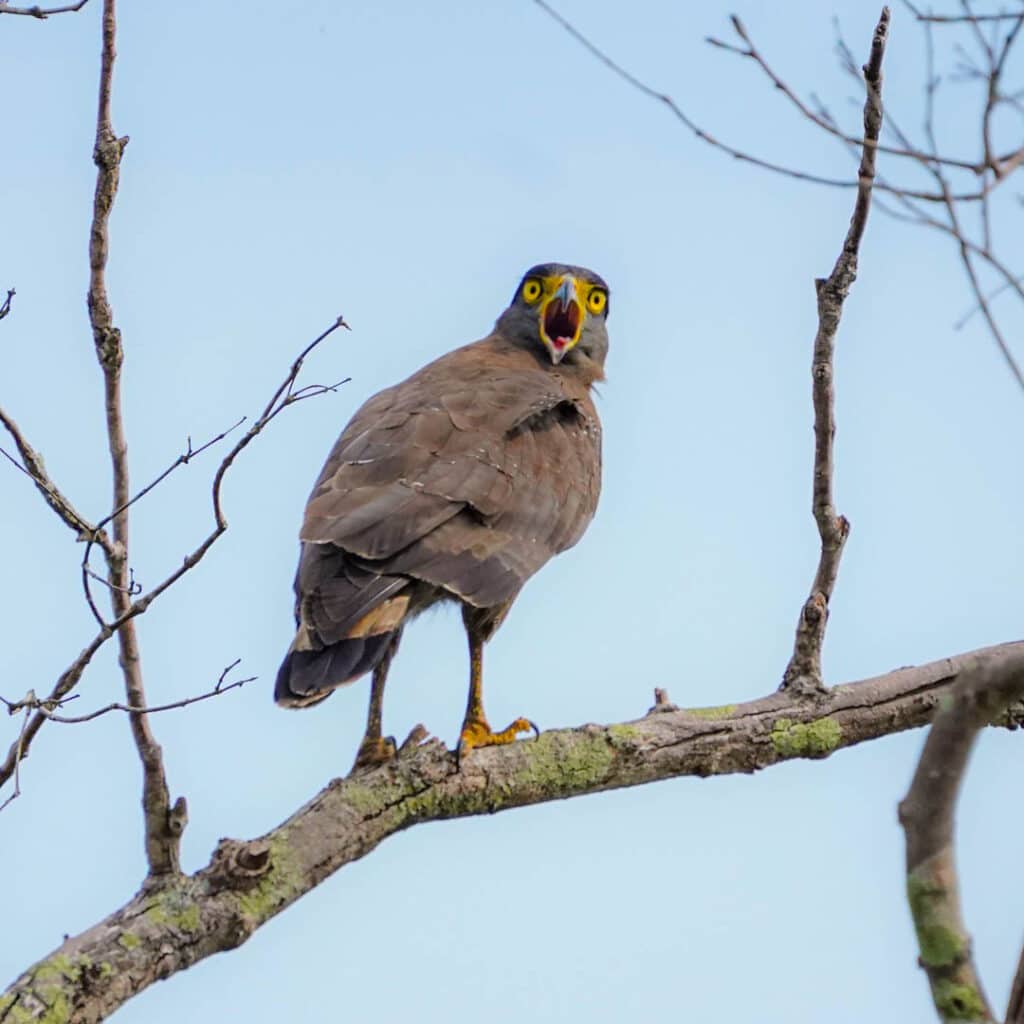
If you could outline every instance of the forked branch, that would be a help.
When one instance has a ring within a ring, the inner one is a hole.
[[[96,653],[124,623],[144,613],[160,596],[200,563],[207,553],[229,527],[223,508],[221,493],[227,473],[238,457],[267,427],[285,409],[309,398],[334,392],[345,380],[329,385],[307,385],[296,389],[297,381],[306,360],[315,348],[340,329],[350,329],[342,316],[338,316],[330,325],[307,344],[291,364],[288,371],[248,430],[235,444],[220,463],[214,475],[211,491],[211,501],[214,521],[211,530],[174,570],[150,590],[130,602],[123,615],[102,626],[90,642],[64,671],[43,701],[46,705],[58,704],[74,690]],[[28,755],[34,738],[49,718],[40,710],[35,712],[10,747],[6,757],[0,765],[0,787],[14,779],[20,762]],[[130,705],[140,709],[144,704]]]

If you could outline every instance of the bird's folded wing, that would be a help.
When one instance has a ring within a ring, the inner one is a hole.
[[[374,397],[358,412],[335,445],[308,505],[300,539],[310,544],[334,546],[371,564],[375,572],[399,573],[440,585],[476,604],[488,605],[509,599],[546,560],[578,541],[596,508],[600,474],[600,427],[585,387],[567,388],[564,379],[544,369],[531,355],[491,344],[487,340],[449,354],[400,384]]]

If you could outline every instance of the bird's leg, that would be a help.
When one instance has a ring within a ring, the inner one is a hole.
[[[475,747],[507,744],[513,742],[519,734],[532,731],[539,734],[537,727],[526,718],[518,718],[502,731],[496,733],[492,731],[484,712],[482,694],[482,658],[486,632],[475,619],[474,613],[464,609],[464,618],[469,643],[470,663],[470,686],[466,712],[460,735],[458,750],[459,758]]]
[[[374,767],[389,761],[396,756],[396,745],[394,737],[382,737],[382,707],[385,684],[390,665],[397,650],[400,634],[396,634],[383,657],[373,670],[371,690],[366,729],[355,759],[352,771]]]

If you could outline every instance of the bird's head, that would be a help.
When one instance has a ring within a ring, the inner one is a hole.
[[[547,262],[533,267],[521,279],[510,305],[497,322],[497,328],[506,338],[525,344],[543,346],[553,363],[573,362],[579,352],[603,367],[608,347],[606,324],[609,306],[609,288],[600,276],[586,268]]]

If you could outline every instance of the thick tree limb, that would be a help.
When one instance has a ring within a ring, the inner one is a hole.
[[[836,688],[813,700],[782,692],[745,704],[691,711],[670,709],[666,696],[641,720],[610,726],[591,725],[543,733],[538,740],[473,751],[456,771],[454,755],[435,740],[409,750],[392,764],[331,783],[281,825],[255,841],[222,840],[208,865],[192,876],[171,878],[145,889],[121,908],[26,971],[0,998],[0,1020],[16,1008],[19,1023],[43,1019],[58,1005],[67,1024],[101,1021],[143,988],[219,951],[236,948],[256,930],[340,868],[368,854],[386,837],[421,823],[483,814],[675,777],[749,773],[792,758],[825,758],[836,750],[928,723],[951,688],[986,672],[1024,672],[1024,641],[988,648]]]
[[[979,732],[1010,704],[1024,696],[1024,659],[1017,657],[992,660],[975,672],[964,674],[951,689],[929,733],[909,791],[900,805],[900,820],[906,835],[907,893],[920,947],[920,964],[927,972],[936,1009],[944,1022],[994,1020],[973,962],[970,937],[962,918],[954,853],[954,811],[968,761]],[[1008,1019],[1016,1020],[1020,1012],[1018,987],[1015,983]]]
[[[858,174],[858,195],[842,250],[828,279],[817,279],[818,328],[813,347],[812,377],[815,447],[812,492],[812,510],[820,538],[819,562],[811,589],[798,620],[793,654],[783,676],[782,686],[806,693],[823,689],[821,655],[829,605],[849,527],[848,519],[836,513],[833,495],[835,422],[833,381],[835,340],[845,300],[856,277],[859,249],[870,209],[878,141],[882,127],[881,74],[890,17],[889,7],[884,7],[875,30],[869,60],[863,69],[866,91],[864,110],[864,142]]]

